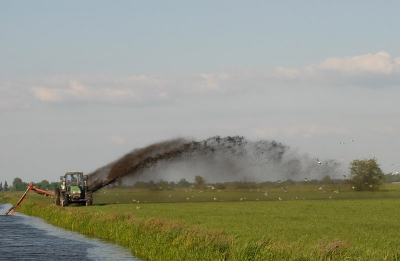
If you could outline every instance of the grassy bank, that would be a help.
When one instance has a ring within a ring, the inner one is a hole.
[[[261,198],[263,191],[255,195],[255,191],[222,191],[217,194],[206,191],[163,191],[159,192],[118,190],[106,190],[94,195],[96,205],[89,207],[70,207],[64,208],[52,206],[50,200],[34,194],[30,196],[20,209],[24,213],[41,217],[52,224],[95,237],[111,241],[130,248],[133,254],[146,260],[400,260],[400,224],[396,221],[400,213],[398,187],[390,187],[378,193],[360,193],[347,191],[321,193],[310,188],[301,190],[284,192],[277,190],[268,192],[268,196]],[[181,199],[181,203],[152,203],[161,200],[170,200],[175,197]],[[202,199],[212,196],[208,202]],[[225,198],[221,202],[218,198]]]

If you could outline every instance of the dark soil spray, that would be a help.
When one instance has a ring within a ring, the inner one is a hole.
[[[290,179],[294,180],[315,179],[320,179],[328,174],[331,178],[338,177],[340,164],[332,160],[317,164],[316,158],[311,158],[306,154],[302,155],[288,146],[278,142],[261,140],[257,141],[250,141],[241,136],[225,137],[216,136],[202,141],[198,141],[179,138],[156,143],[140,149],[136,149],[117,160],[89,174],[89,186],[93,192],[118,180],[126,182],[139,179],[156,181],[160,179],[167,180],[179,180],[183,178],[189,181],[197,175],[201,176],[208,182],[252,181],[257,182],[284,180]]]

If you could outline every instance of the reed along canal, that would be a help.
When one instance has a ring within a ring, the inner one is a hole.
[[[4,214],[11,206],[11,204],[0,204],[0,260],[78,260],[82,261],[87,260],[91,260],[95,261],[100,260],[140,261],[140,259],[133,257],[129,249],[117,245],[104,242],[94,238],[89,238],[83,235],[47,224],[46,222],[39,218],[28,216],[17,212],[12,216],[5,216]]]

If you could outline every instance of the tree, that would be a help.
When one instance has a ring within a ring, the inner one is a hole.
[[[168,182],[161,179],[156,183],[158,184],[156,184],[158,188],[165,189],[167,189],[169,184],[168,183]]]
[[[28,184],[23,182],[21,178],[16,177],[13,182],[13,190],[16,191],[23,191],[27,189]]]
[[[221,190],[226,189],[226,185],[223,183],[216,183],[215,186],[216,189]]]
[[[350,163],[350,177],[348,182],[353,185],[353,186],[356,191],[374,191],[379,189],[382,184],[382,180],[384,179],[384,175],[378,164],[376,158],[371,159],[355,160]]]
[[[8,186],[7,181],[5,181],[3,190],[6,191],[8,191]]]
[[[1,181],[0,184],[0,191],[3,191],[3,186]]]
[[[188,187],[190,186],[190,182],[186,181],[186,179],[182,178],[177,184],[178,187]]]
[[[329,175],[325,175],[322,180],[322,183],[326,185],[327,184],[331,184],[332,182],[332,181]]]
[[[41,183],[41,188],[44,189],[49,189],[49,183],[50,185],[49,181],[45,180],[42,180]]]
[[[54,189],[60,186],[60,183],[58,182],[52,182],[49,184],[49,188],[47,189],[52,190],[56,190]]]
[[[195,183],[194,187],[197,189],[203,188],[205,183],[204,179],[200,176],[195,176]]]

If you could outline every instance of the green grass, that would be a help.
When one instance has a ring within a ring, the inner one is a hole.
[[[355,192],[345,186],[334,185],[325,187],[321,191],[318,186],[304,185],[289,187],[285,193],[282,188],[267,189],[268,195],[264,196],[265,190],[235,190],[217,191],[205,190],[201,193],[197,190],[156,191],[120,189],[100,190],[94,194],[94,206],[86,207],[71,207],[64,208],[51,206],[51,200],[35,194],[30,194],[20,210],[26,213],[40,216],[51,223],[89,235],[112,241],[131,248],[134,254],[146,260],[400,260],[400,225],[398,221],[400,214],[400,184],[385,184],[379,192]],[[340,193],[333,193],[336,189]],[[135,208],[140,204],[140,209]]]

